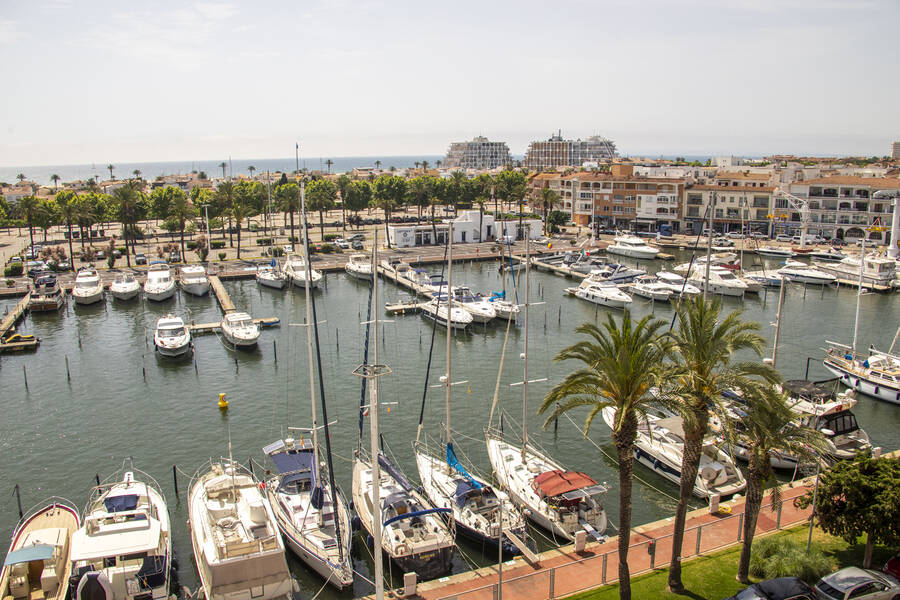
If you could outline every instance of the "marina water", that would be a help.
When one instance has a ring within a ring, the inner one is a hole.
[[[19,328],[42,339],[35,354],[4,355],[0,360],[3,418],[0,422],[0,495],[0,531],[7,537],[18,518],[12,486],[20,484],[25,509],[50,495],[61,495],[83,507],[96,473],[102,478],[121,467],[123,458],[133,457],[135,466],[155,476],[165,491],[172,519],[180,583],[195,591],[198,585],[187,525],[186,495],[189,477],[207,458],[227,455],[229,429],[235,460],[264,462],[261,447],[287,433],[287,426],[308,427],[309,405],[304,322],[304,296],[301,289],[279,291],[260,287],[251,279],[224,282],[235,304],[257,317],[279,317],[281,326],[263,330],[257,350],[232,353],[215,334],[195,337],[195,362],[160,359],[153,353],[152,330],[159,316],[172,312],[190,322],[217,322],[222,315],[214,297],[195,298],[181,293],[164,303],[107,301],[93,306],[69,306],[58,314],[31,314]],[[604,320],[608,310],[562,294],[572,282],[550,274],[533,272],[532,306],[529,378],[550,380],[529,386],[529,435],[567,468],[580,470],[613,486],[605,501],[612,524],[617,522],[614,452],[607,427],[597,419],[588,441],[567,418],[543,431],[536,410],[545,393],[577,365],[551,362],[558,351],[575,340],[574,328],[583,322]],[[327,274],[327,285],[317,291],[322,350],[338,481],[349,494],[352,453],[356,445],[360,381],[350,372],[361,363],[368,286],[341,274]],[[384,411],[380,422],[388,450],[411,477],[416,475],[412,446],[423,390],[432,323],[417,315],[398,315],[378,326],[383,358],[394,373],[380,379]],[[777,367],[786,378],[802,378],[810,355],[810,379],[830,377],[821,365],[824,340],[851,342],[857,290],[791,286],[786,294]],[[459,456],[483,474],[490,472],[482,432],[487,423],[505,329],[503,323],[476,326],[453,339],[454,379],[469,381],[453,388],[453,420]],[[888,349],[900,320],[900,303],[896,294],[864,294],[858,345]],[[633,522],[641,523],[672,516],[678,488],[638,465]],[[862,396],[854,412],[875,445],[890,450],[900,448],[900,407]],[[522,317],[511,333],[500,393],[507,433],[514,434],[521,419],[522,388],[508,385],[521,380]],[[759,322],[771,348],[778,289],[742,300],[724,298],[725,310],[743,308],[745,319]],[[454,281],[485,293],[502,288],[496,261],[455,265]],[[443,388],[429,388],[425,419],[426,431],[437,436],[443,413]],[[496,560],[463,540],[453,568],[455,573]],[[323,583],[291,555],[288,559],[305,595],[315,594]],[[637,317],[651,312],[670,323],[675,311],[666,303],[651,304],[636,298],[631,310]],[[370,552],[359,534],[354,542],[354,569],[371,578]],[[438,330],[433,365],[443,365],[445,331]],[[403,293],[391,284],[379,281],[383,301],[398,299]],[[372,588],[358,577],[351,595],[368,594]],[[231,407],[223,413],[216,406],[218,393],[226,392]],[[436,385],[443,367],[433,368],[429,385]],[[179,469],[177,497],[173,486],[172,465]],[[654,271],[665,264],[658,261],[640,265]],[[0,301],[0,312],[16,303],[12,299]],[[327,587],[320,597],[340,595]],[[752,268],[755,257],[746,257],[745,267]],[[572,416],[582,426],[584,413]],[[777,268],[777,261],[767,261],[766,268]],[[67,381],[66,356],[72,379]],[[677,261],[690,259],[679,251]]]

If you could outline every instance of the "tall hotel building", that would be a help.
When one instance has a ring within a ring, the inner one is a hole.
[[[600,136],[591,136],[584,140],[563,140],[560,132],[546,141],[535,141],[530,144],[526,152],[524,164],[525,168],[533,170],[543,170],[566,166],[579,167],[586,162],[611,160],[617,156],[615,142]]]
[[[503,142],[493,142],[482,136],[477,136],[471,141],[451,143],[444,161],[444,166],[451,168],[486,170],[511,164],[511,158],[507,144]]]

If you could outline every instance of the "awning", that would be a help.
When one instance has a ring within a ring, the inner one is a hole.
[[[532,487],[541,497],[552,497],[557,496],[583,488],[596,485],[597,482],[584,473],[572,471],[553,470],[542,473],[535,478]]]
[[[40,560],[45,560],[49,559],[53,556],[54,546],[42,544],[43,545],[34,545],[10,552],[6,557],[4,564],[6,566]]]
[[[271,454],[270,457],[279,473],[283,475],[281,482],[281,486],[295,481],[302,480],[310,480],[310,488],[315,487],[316,483],[314,480],[314,464],[315,456],[311,449],[297,450],[292,449],[282,452]]]
[[[107,511],[111,513],[118,512],[135,510],[138,503],[138,496],[135,494],[125,494],[127,495],[112,496],[108,496],[104,501],[105,506]]]

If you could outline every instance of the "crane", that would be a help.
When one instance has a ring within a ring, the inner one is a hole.
[[[807,198],[802,198],[792,194],[778,187],[775,192],[775,199],[782,198],[786,199],[791,209],[799,211],[801,216],[801,237],[800,248],[806,247],[806,237],[811,219],[810,210]]]

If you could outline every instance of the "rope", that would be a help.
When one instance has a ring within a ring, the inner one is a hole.
[[[330,580],[326,579],[325,583],[320,588],[316,593],[316,594],[312,596],[311,600],[316,600],[328,584]]]

